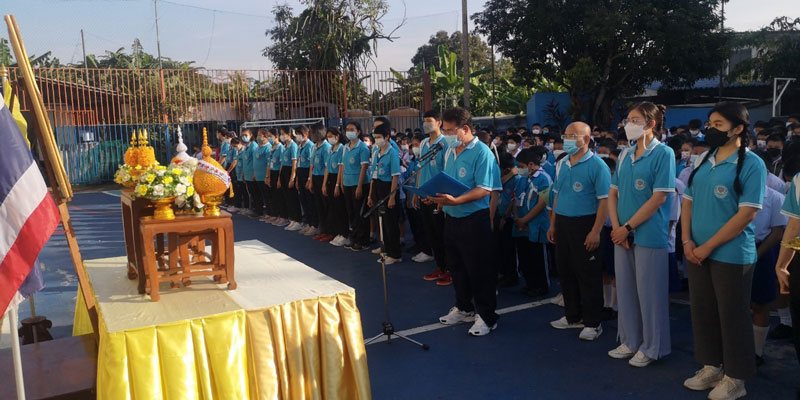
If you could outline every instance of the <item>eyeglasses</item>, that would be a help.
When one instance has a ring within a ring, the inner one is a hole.
[[[442,130],[442,133],[447,136],[456,135],[459,128],[452,128],[448,129]]]
[[[646,125],[648,121],[647,119],[641,118],[634,118],[630,119],[626,119],[622,120],[623,127],[624,126],[630,123],[637,125]]]

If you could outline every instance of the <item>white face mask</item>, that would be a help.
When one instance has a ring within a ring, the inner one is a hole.
[[[409,150],[409,146],[404,144],[405,145],[401,145],[401,149],[407,151]]]
[[[546,143],[545,146],[548,150],[552,152],[553,150],[553,143]]]
[[[413,153],[415,157],[420,157],[421,152],[421,148],[419,147],[412,147],[412,153]]]
[[[689,131],[692,136],[697,136],[700,132],[700,130],[693,130],[689,129],[691,130]]]
[[[533,129],[532,132],[534,134],[539,134],[541,131],[538,129]]]
[[[305,140],[303,136],[302,136],[299,135],[295,137],[295,142],[299,144],[302,144]]]
[[[333,137],[329,137],[331,138],[327,138],[328,143],[334,146],[338,143],[337,138]]]
[[[609,154],[597,154],[599,158],[604,159],[604,158],[608,158],[609,156]]]
[[[424,122],[423,125],[423,132],[427,134],[430,134],[436,130],[436,125],[432,123],[426,122]]]
[[[518,175],[522,177],[528,177],[529,175],[529,171],[527,168],[523,168],[518,170]]]
[[[757,146],[759,149],[763,149],[766,148],[766,141],[764,140],[757,140]]]
[[[514,151],[516,150],[518,145],[514,143],[509,143],[507,146],[508,150],[510,151]]]
[[[383,147],[386,142],[385,139],[381,138],[376,138],[375,141],[375,145],[379,147]]]
[[[557,149],[552,151],[555,157],[557,158],[562,154],[564,153],[564,150],[559,150]]]
[[[699,155],[693,154],[695,155],[691,155],[689,159],[690,163],[690,164],[694,165],[699,157]]]
[[[637,140],[645,134],[645,130],[643,125],[638,125],[630,122],[625,125],[624,130],[625,128],[625,134],[628,140],[634,141]]]

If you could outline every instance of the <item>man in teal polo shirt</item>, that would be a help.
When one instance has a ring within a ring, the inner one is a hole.
[[[467,186],[471,190],[457,197],[447,194],[438,194],[429,199],[442,207],[445,214],[444,242],[448,265],[452,278],[456,296],[456,304],[447,315],[440,317],[440,323],[447,325],[475,321],[468,333],[474,336],[488,335],[497,326],[496,301],[496,286],[497,272],[490,258],[490,243],[487,239],[491,233],[489,211],[490,193],[494,190],[500,190],[500,178],[495,159],[490,149],[473,134],[471,114],[466,110],[458,107],[445,111],[442,117],[444,137],[449,147],[445,155],[443,172]]]
[[[252,216],[257,215],[255,208],[258,202],[257,201],[258,191],[255,182],[254,165],[253,163],[258,145],[255,140],[253,140],[251,131],[248,129],[243,129],[241,136],[245,147],[242,153],[242,158],[243,162],[242,169],[243,179],[245,182],[248,198],[249,198],[248,205],[243,213]]]
[[[256,194],[255,211],[257,215],[266,217],[265,211],[268,203],[268,189],[266,183],[266,178],[269,161],[272,149],[272,146],[268,139],[269,131],[265,128],[260,128],[257,132],[257,142],[259,146],[253,153],[254,185],[256,188]]]
[[[569,154],[557,163],[555,180],[552,188],[553,206],[550,227],[547,234],[549,241],[555,244],[556,262],[560,277],[566,316],[550,323],[555,329],[583,328],[579,337],[584,340],[595,340],[602,332],[601,322],[603,304],[601,256],[599,250],[600,232],[607,217],[607,201],[610,184],[610,171],[605,163],[588,148],[590,140],[591,128],[583,122],[574,122],[568,126],[563,137],[564,151]]]

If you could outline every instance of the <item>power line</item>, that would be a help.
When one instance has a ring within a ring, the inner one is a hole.
[[[214,35],[215,24],[216,16],[216,12],[212,12],[212,24],[208,47],[206,56],[202,63],[204,67],[210,55],[210,53],[212,46]]]
[[[252,17],[257,18],[272,19],[271,16],[255,14],[251,14],[240,12],[227,10],[223,10],[204,7],[180,3],[167,0],[157,0],[163,3],[167,3],[172,5],[203,10],[212,12],[216,12],[228,14],[232,14],[242,16]]]

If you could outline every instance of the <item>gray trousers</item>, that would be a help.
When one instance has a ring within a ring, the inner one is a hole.
[[[688,271],[692,321],[696,360],[703,365],[723,366],[725,374],[732,378],[745,380],[754,376],[756,372],[754,340],[750,310],[750,305],[753,271],[753,265],[741,265],[724,263],[708,259],[701,265],[689,264]]]
[[[640,351],[652,359],[659,359],[671,353],[669,305],[668,249],[634,246],[628,250],[616,245],[614,254],[618,309],[618,339],[633,351]]]

